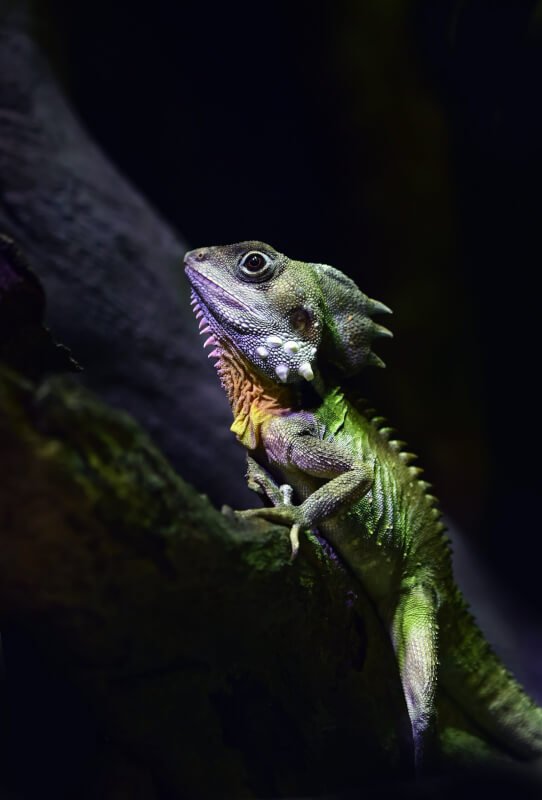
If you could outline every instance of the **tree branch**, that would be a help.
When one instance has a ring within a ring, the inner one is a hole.
[[[196,324],[189,310],[188,287],[181,270],[185,244],[115,168],[87,134],[58,87],[55,79],[29,32],[32,23],[18,5],[0,0],[0,99],[0,232],[10,235],[24,251],[48,295],[48,326],[72,351],[85,370],[81,380],[114,406],[128,410],[152,435],[176,466],[181,466],[185,477],[220,503],[250,504],[250,495],[243,484],[244,457],[229,431],[231,413],[211,367],[203,357]]]
[[[111,411],[66,379],[52,379],[37,388],[4,371],[0,382],[0,433],[3,468],[0,496],[3,522],[0,592],[1,626],[22,626],[47,663],[82,690],[95,712],[99,729],[152,773],[154,781],[183,797],[300,793],[340,784],[354,783],[361,757],[370,776],[400,763],[400,730],[406,714],[389,642],[357,586],[316,541],[304,541],[304,556],[290,566],[288,531],[263,524],[239,524],[218,513],[179,477],[127,415]]]

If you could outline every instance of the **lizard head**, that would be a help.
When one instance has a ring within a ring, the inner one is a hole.
[[[384,365],[371,349],[372,340],[377,336],[391,335],[389,331],[373,322],[370,315],[390,311],[386,306],[365,296],[350,279],[331,266],[293,261],[268,245],[257,241],[248,241],[231,245],[202,248],[188,252],[185,257],[185,270],[192,287],[192,304],[200,320],[200,327],[209,335],[207,342],[217,347],[213,352],[220,356],[220,348],[225,342],[272,380],[287,384],[313,379],[319,355],[324,363],[332,363],[346,374],[353,374],[367,364]]]

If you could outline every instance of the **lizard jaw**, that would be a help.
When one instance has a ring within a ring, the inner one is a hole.
[[[279,336],[262,331],[259,343],[252,345],[252,361],[255,367],[270,378],[269,369],[265,368],[266,362],[271,361],[270,369],[274,372],[274,380],[282,384],[290,383],[297,375],[308,382],[315,379],[314,360],[317,351],[316,346],[301,340],[297,341],[286,335]],[[203,347],[212,345],[214,349],[209,353],[209,358],[219,358],[215,365],[219,372],[224,350],[239,349],[234,340],[217,320],[196,288],[191,289],[191,304],[198,320],[201,334],[209,334]],[[245,336],[250,329],[248,323],[238,320],[239,333]],[[247,355],[240,352],[241,359],[246,359]]]

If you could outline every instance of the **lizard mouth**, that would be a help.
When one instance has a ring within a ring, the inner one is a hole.
[[[193,288],[197,293],[200,299],[208,308],[212,301],[219,299],[221,306],[223,306],[224,316],[233,324],[235,324],[235,316],[242,314],[252,314],[251,309],[237,297],[231,293],[219,283],[201,272],[186,264],[185,271]]]

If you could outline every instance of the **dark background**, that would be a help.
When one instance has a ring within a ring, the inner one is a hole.
[[[533,693],[542,701],[542,650],[539,546],[538,267],[540,249],[542,143],[542,3],[465,0],[378,0],[212,4],[156,0],[151,4],[38,0],[38,34],[76,111],[107,155],[193,247],[258,237],[293,257],[330,263],[355,278],[363,290],[393,307],[395,340],[378,348],[389,369],[369,371],[361,378],[367,395],[417,453],[455,529],[460,578],[490,639]],[[20,682],[13,703],[15,721],[3,744],[11,770],[37,786],[60,765],[76,773],[81,753],[95,747],[92,713],[42,666],[23,631],[5,633],[11,682]],[[84,364],[91,383],[105,358],[127,361],[120,376],[137,383],[135,342],[106,331],[86,349],[56,324],[62,303],[48,290],[49,309],[57,308],[54,331]],[[197,485],[215,499],[243,486],[242,468],[222,457],[212,426],[207,446],[224,477],[223,486]],[[84,329],[80,296],[65,290],[75,323]],[[31,243],[37,275],[52,280],[39,259],[42,228]],[[189,478],[189,451],[175,465]],[[192,341],[186,341],[184,369],[189,372]],[[115,295],[117,285],[112,274],[106,295]],[[79,282],[82,262],[74,261],[73,272]]]
[[[332,3],[213,4],[156,0],[151,5],[95,3],[51,2],[53,24],[43,24],[42,35],[57,57],[56,67],[80,115],[109,155],[194,247],[258,237],[296,258],[331,263],[354,277],[365,291],[393,306],[395,341],[380,348],[389,370],[366,375],[367,392],[419,454],[446,512],[476,546],[505,594],[540,612],[542,605],[539,591],[538,294],[542,114],[541,107],[542,10],[536,2],[372,0]]]

